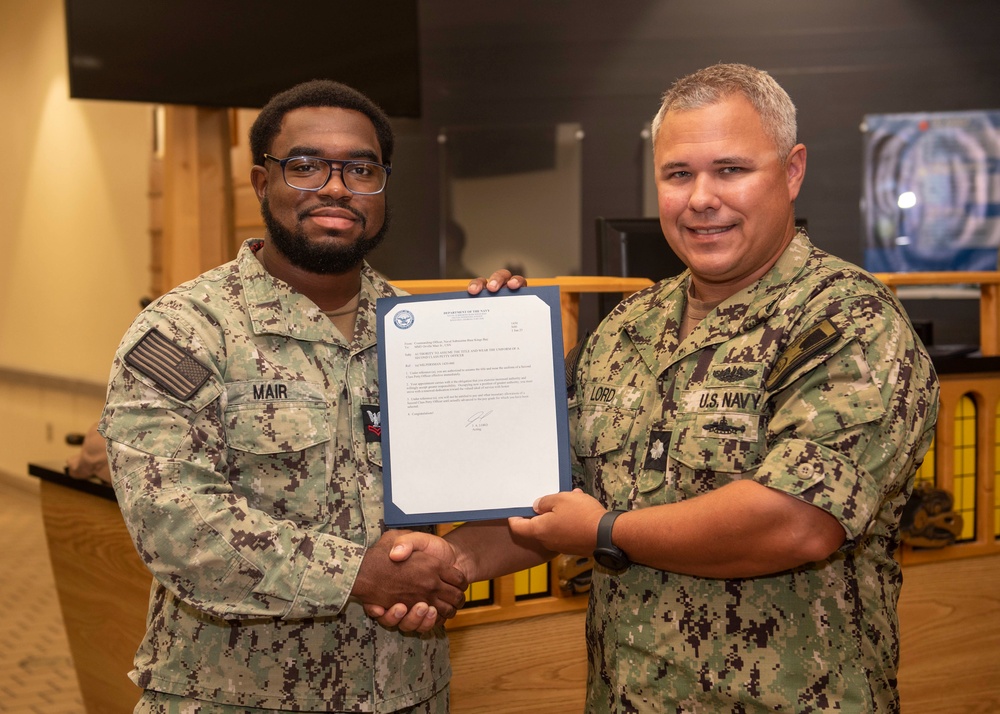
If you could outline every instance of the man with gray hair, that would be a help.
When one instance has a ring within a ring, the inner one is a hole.
[[[899,519],[934,431],[939,389],[930,360],[892,291],[861,269],[818,249],[796,225],[794,207],[806,170],[806,147],[796,141],[795,109],[787,94],[767,73],[744,65],[720,64],[682,78],[667,92],[654,124],[654,165],[660,220],[667,242],[689,269],[623,300],[582,345],[575,363],[570,410],[576,491],[539,498],[534,518],[462,526],[444,540],[470,582],[530,565],[532,543],[556,552],[596,557],[587,622],[589,712],[897,712],[898,623],[895,610],[902,576],[893,555],[900,542]],[[414,534],[391,555],[402,559],[410,549],[436,552],[442,542]]]

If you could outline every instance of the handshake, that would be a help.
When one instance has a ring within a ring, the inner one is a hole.
[[[351,594],[364,605],[367,614],[386,627],[396,627],[405,632],[427,632],[440,620],[452,618],[465,602],[464,593],[469,583],[493,578],[544,563],[559,554],[590,555],[595,547],[598,524],[607,511],[597,500],[578,489],[540,497],[534,504],[535,516],[531,518],[512,517],[505,520],[467,522],[442,538],[428,533],[399,530],[389,530],[365,554]]]
[[[469,574],[460,566],[458,553],[451,543],[440,537],[427,533],[402,530],[390,530],[385,533],[373,547],[366,552],[351,594],[363,603],[366,613],[387,627],[396,627],[405,632],[427,632],[439,621],[452,618],[465,602],[465,591],[469,584]]]

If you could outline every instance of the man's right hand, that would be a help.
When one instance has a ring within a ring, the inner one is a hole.
[[[478,277],[470,280],[467,290],[471,295],[477,295],[485,289],[489,292],[494,293],[498,291],[503,287],[507,287],[512,290],[516,290],[527,285],[527,281],[522,275],[513,275],[509,270],[501,269],[492,273],[489,278]]]
[[[407,532],[403,531],[388,531],[365,554],[351,594],[360,600],[369,614],[379,611],[393,613],[406,608],[404,618],[411,629],[421,629],[427,619],[431,619],[431,627],[438,616],[446,619],[454,616],[465,600],[464,592],[468,584],[465,575],[454,566],[455,558],[453,549],[442,539],[426,533],[425,549],[392,558],[390,553],[397,538]]]
[[[437,608],[424,602],[420,602],[410,608],[400,601],[387,608],[371,604],[365,604],[365,612],[386,628],[397,628],[404,632],[425,632],[431,629],[439,619],[449,619],[452,615],[438,612]],[[402,563],[413,557],[428,555],[453,564],[456,560],[456,555],[452,545],[443,539],[427,533],[417,532],[404,532],[395,542],[388,555],[393,562]]]
[[[432,556],[444,562],[452,563],[461,573],[466,582],[485,580],[533,567],[549,560],[557,554],[550,552],[538,543],[514,537],[507,518],[466,523],[452,531],[443,539],[427,533],[397,531],[398,537],[387,555],[398,565],[416,558]],[[433,614],[418,607],[410,607],[400,602],[389,607],[379,606],[365,606],[366,612],[385,627],[397,627],[402,631],[425,631],[433,625]]]

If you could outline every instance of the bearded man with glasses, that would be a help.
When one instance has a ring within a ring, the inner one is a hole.
[[[397,565],[387,557],[398,532],[384,531],[375,310],[377,298],[398,293],[363,260],[387,234],[388,216],[385,194],[393,148],[392,128],[384,112],[360,92],[334,82],[314,80],[274,96],[251,127],[252,181],[266,226],[264,240],[248,239],[235,260],[202,275],[153,302],[134,322],[117,351],[100,431],[106,438],[116,494],[136,546],[154,576],[147,630],[129,677],[145,690],[136,712],[360,711],[445,713],[448,709],[449,651],[440,618],[451,617],[464,601],[465,577],[452,564],[428,554]],[[416,612],[413,635],[386,628],[365,616],[362,605],[389,607],[398,602]],[[496,272],[491,285],[520,284],[506,271]]]

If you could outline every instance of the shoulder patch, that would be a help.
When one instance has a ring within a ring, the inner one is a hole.
[[[195,395],[212,373],[187,351],[169,340],[154,328],[148,331],[125,356],[124,360],[129,366],[151,379],[173,396],[182,401],[186,401]]]
[[[774,388],[790,373],[805,361],[831,344],[841,335],[839,330],[829,318],[810,328],[793,341],[778,358],[765,382],[765,387],[769,390]]]

